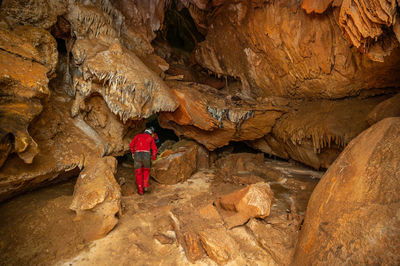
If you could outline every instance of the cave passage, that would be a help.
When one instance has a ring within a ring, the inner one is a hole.
[[[157,114],[155,114],[151,116],[146,120],[146,128],[153,127],[154,127],[155,131],[155,134],[156,132],[158,136],[160,141],[159,145],[160,145],[167,140],[179,141],[179,137],[175,135],[174,131],[169,129],[163,128],[159,125],[158,118]]]

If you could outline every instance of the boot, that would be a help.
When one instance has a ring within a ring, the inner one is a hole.
[[[148,168],[143,168],[143,185],[144,189],[146,192],[149,191],[149,183],[150,169]]]
[[[143,195],[143,173],[142,168],[138,168],[140,169],[136,169],[135,172],[137,186],[138,192],[139,195]]]

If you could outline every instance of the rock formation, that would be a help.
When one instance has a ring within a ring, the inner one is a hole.
[[[193,141],[181,140],[169,149],[162,152],[157,160],[152,164],[151,175],[156,181],[162,184],[175,184],[186,180],[199,169],[202,168],[202,163],[208,159],[208,155],[200,145]]]
[[[152,170],[153,177],[160,183],[181,185],[197,171],[209,167],[218,152],[208,154],[233,142],[243,142],[264,153],[303,163],[316,169],[332,167],[321,182],[320,187],[335,185],[325,180],[333,173],[353,170],[365,174],[366,182],[375,174],[393,170],[396,165],[389,147],[382,148],[382,153],[390,155],[379,161],[369,160],[370,168],[357,163],[350,167],[338,167],[339,162],[355,150],[364,156],[368,154],[350,142],[373,124],[373,128],[355,141],[362,141],[370,133],[373,142],[396,131],[395,120],[384,118],[398,116],[400,77],[400,29],[399,0],[295,0],[281,1],[259,0],[78,0],[74,1],[50,0],[2,0],[0,13],[0,201],[32,189],[79,174],[72,209],[78,212],[82,222],[100,224],[88,238],[101,237],[115,226],[120,203],[120,190],[113,177],[116,160],[112,156],[121,156],[129,152],[129,141],[157,116],[161,127],[173,130],[181,141],[161,153]],[[194,211],[171,210],[171,218],[177,239],[191,262],[207,255],[222,265],[239,256],[235,252],[239,244],[227,231],[243,224],[270,256],[270,263],[289,264],[292,256],[303,209],[299,210],[281,192],[273,196],[285,204],[273,205],[271,188],[287,181],[265,164],[263,155],[234,154],[214,161],[220,181],[232,186],[249,186],[216,202],[217,207],[195,208],[203,217],[199,225],[188,216]],[[323,252],[330,247],[305,239],[316,233],[315,224],[324,232],[330,232],[330,225],[308,218],[295,260],[309,261],[308,252],[318,249],[316,260],[334,260]],[[352,257],[347,257],[343,248],[354,245],[343,238],[342,257],[359,262],[374,262],[382,245],[370,250],[375,257],[364,256],[361,251]],[[262,199],[265,205],[249,208],[253,196]],[[354,193],[345,199],[357,205],[359,194]],[[215,226],[204,228],[200,224],[210,218]],[[334,233],[351,230],[335,224]],[[384,131],[379,137],[373,134],[379,124]],[[311,202],[308,216],[312,218],[316,204]],[[351,212],[341,205],[349,220],[355,218]],[[277,245],[267,242],[273,238],[283,239]],[[333,163],[347,145],[351,145],[337,161]],[[264,183],[265,177],[273,180],[271,186]],[[296,196],[295,190],[291,181],[287,185]],[[371,153],[374,146],[364,142]],[[252,213],[244,213],[243,209],[252,209]],[[350,192],[344,189],[336,194]],[[367,194],[377,187],[371,187]]]
[[[121,193],[120,188],[113,175],[116,173],[117,162],[115,158],[111,157],[104,157],[104,158],[87,162],[85,168],[80,174],[75,186],[73,198],[70,209],[76,211],[76,216],[75,221],[79,222],[82,226],[82,231],[87,239],[92,240],[104,237],[110,231],[114,228],[118,221],[116,215],[121,212]]]
[[[0,72],[1,92],[0,106],[1,110],[0,121],[1,142],[0,167],[2,166],[9,154],[15,152],[26,163],[31,163],[39,150],[38,145],[28,132],[28,127],[30,123],[42,110],[42,101],[46,100],[50,93],[48,86],[49,77],[54,73],[57,60],[57,53],[55,41],[48,32],[42,29],[28,26],[18,26],[12,30],[5,28],[0,28],[0,42],[1,50],[0,54],[2,65]]]
[[[231,141],[238,141],[256,139],[261,137],[270,132],[277,119],[284,113],[286,109],[280,106],[276,106],[273,101],[262,103],[242,100],[226,93],[221,92],[211,87],[199,84],[178,82],[167,83],[172,87],[175,94],[180,103],[178,109],[174,112],[162,112],[159,116],[161,126],[168,128],[174,129],[177,135],[182,135],[196,140],[211,150],[227,145]]]
[[[259,183],[253,184],[243,189],[231,194],[223,196],[216,202],[216,206],[221,208],[226,212],[222,212],[222,216],[225,224],[229,229],[239,225],[243,225],[245,223],[251,218],[264,218],[269,215],[271,206],[273,199],[273,193],[267,183],[261,182]]]
[[[376,263],[389,264],[396,264],[400,262],[399,252],[400,244],[397,237],[400,233],[399,210],[399,188],[400,148],[399,144],[400,128],[400,118],[387,118],[369,128],[352,141],[326,173],[315,189],[310,199],[304,223],[296,249],[296,253],[293,263],[297,265],[322,264],[372,264]]]
[[[367,120],[370,125],[371,125],[384,119],[384,118],[393,117],[400,117],[400,94],[398,94],[380,103],[376,106],[374,108],[368,115]]]

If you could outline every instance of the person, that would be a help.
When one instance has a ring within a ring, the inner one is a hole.
[[[157,152],[157,148],[155,144],[154,138],[152,136],[153,131],[149,127],[143,133],[136,135],[130,144],[130,147],[134,161],[134,166],[137,185],[138,193],[143,196],[144,191],[149,191],[149,182],[151,159],[156,161]]]

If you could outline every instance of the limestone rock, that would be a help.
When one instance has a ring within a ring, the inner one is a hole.
[[[236,192],[227,195],[220,198],[216,203],[221,209],[228,211],[227,213],[223,213],[223,217],[225,224],[228,228],[232,228],[236,226],[241,225],[245,223],[251,218],[264,218],[268,216],[270,212],[271,205],[273,200],[273,194],[268,183],[261,182],[249,186]]]
[[[107,145],[100,135],[84,121],[81,117],[71,118],[69,114],[71,106],[71,98],[62,93],[52,92],[52,93],[47,103],[43,107],[43,111],[29,128],[30,133],[40,149],[31,164],[26,164],[19,158],[15,156],[11,156],[0,170],[0,201],[21,193],[55,181],[64,179],[74,175],[76,176],[85,164],[85,161],[92,157],[97,158],[106,153]]]
[[[302,2],[317,4],[321,7],[311,9],[321,11],[332,1],[253,1],[249,3],[241,1],[225,1],[211,17],[205,41],[200,43],[195,51],[196,62],[218,75],[239,79],[242,84],[241,94],[254,97],[274,96],[320,98],[339,98],[358,95],[360,91],[372,88],[385,88],[398,85],[400,81],[399,75],[393,75],[399,71],[400,50],[395,48],[394,34],[390,33],[395,11],[395,0],[387,1],[380,0],[368,1],[347,0],[338,8],[320,15],[309,15],[301,9]],[[367,56],[350,47],[342,34],[343,29],[349,35],[355,35],[353,44],[358,48],[360,41],[367,49],[367,45],[374,42],[373,36],[377,37],[380,45],[387,43],[381,50],[372,45]],[[385,62],[373,62],[368,57],[381,61],[385,55]],[[388,28],[389,35],[382,34],[382,28]],[[380,50],[372,57],[374,49]],[[338,5],[341,1],[335,1]]]
[[[101,94],[111,111],[120,117],[123,122],[133,119],[137,120],[148,117],[153,114],[160,111],[174,111],[177,107],[176,100],[160,77],[151,70],[131,51],[125,47],[119,38],[119,31],[115,29],[121,26],[123,16],[109,1],[103,1],[99,3],[87,3],[83,5],[75,5],[68,14],[68,18],[78,39],[72,48],[73,60],[76,69],[73,79],[73,86],[68,94],[73,95],[77,92],[82,96],[76,98],[76,102],[95,93]]]
[[[54,73],[57,56],[56,44],[54,38],[47,32],[41,29],[28,26],[18,26],[13,31],[0,27],[0,46],[1,50],[0,55],[1,60],[0,77],[2,96],[0,100],[0,142],[3,143],[0,149],[1,153],[0,166],[3,164],[9,153],[16,152],[21,159],[30,164],[39,151],[37,143],[30,135],[28,131],[28,127],[30,123],[42,110],[42,101],[48,98],[50,92],[48,88],[48,74]]]
[[[207,220],[212,221],[212,223],[222,223],[222,218],[214,205],[210,203],[203,207],[198,210],[198,212],[199,216]]]
[[[6,17],[13,24],[17,24],[30,25],[46,29],[51,27],[57,20],[57,16],[61,15],[67,11],[67,1],[59,0],[17,0],[19,1],[11,0],[3,0],[1,7],[1,14]]]
[[[321,100],[317,101],[308,101],[292,104],[293,107],[291,111],[283,115],[274,127],[272,134],[265,136],[262,141],[250,142],[250,145],[261,150],[261,151],[287,159],[291,158],[313,167],[317,169],[322,168],[328,168],[347,144],[355,137],[369,126],[367,117],[370,110],[386,99],[386,97],[372,97],[364,99],[359,99],[355,98],[338,101]]]
[[[187,180],[197,169],[197,157],[199,146],[198,144],[192,141],[188,141],[184,140],[176,143],[175,145],[175,150],[168,150],[163,152],[160,156],[153,164],[151,168],[151,176],[158,182],[164,184],[175,184]]]
[[[393,117],[400,117],[400,94],[398,94],[380,103],[376,106],[374,108],[368,115],[367,120],[370,125],[371,125],[384,119],[384,118]]]
[[[295,220],[291,220],[287,219],[288,215],[284,214],[277,217],[280,219],[275,219],[269,222],[267,218],[265,221],[260,221],[256,219],[252,219],[245,225],[253,234],[262,248],[263,248],[271,255],[275,262],[279,265],[290,265],[294,253],[298,232],[299,226],[301,221]]]
[[[122,156],[125,152],[129,150],[129,145],[135,135],[141,132],[145,129],[145,120],[130,120],[123,124],[118,117],[112,113],[103,99],[99,96],[93,96],[86,99],[84,105],[80,111],[83,119],[90,127],[97,132],[107,146],[107,149],[103,155]]]
[[[171,214],[171,221],[179,243],[181,244],[188,260],[193,263],[201,258],[205,256],[205,252],[201,244],[199,236],[195,229],[194,230],[195,225],[187,221],[184,217],[180,217],[172,213]]]
[[[210,229],[203,231],[199,232],[200,240],[204,249],[209,257],[213,260],[219,264],[225,264],[231,259],[232,255],[232,241],[229,236],[223,231],[215,229]]]
[[[383,62],[384,61],[384,57],[390,55],[390,54],[394,48],[398,47],[399,43],[394,34],[389,29],[389,34],[387,30],[395,21],[395,17],[397,12],[396,6],[397,6],[396,0],[383,1],[381,0],[371,0],[367,1],[361,0],[355,1],[347,0],[343,0],[340,11],[339,24],[346,38],[357,48],[368,55],[371,60]]]
[[[74,219],[81,224],[84,229],[86,239],[92,240],[104,237],[110,231],[111,231],[118,222],[116,215],[120,211],[121,205],[121,190],[114,177],[116,172],[117,160],[113,157],[105,157],[97,160],[91,160],[87,162],[84,169],[80,174],[75,186],[73,198],[70,209],[75,211],[78,216]]]
[[[253,102],[247,102],[226,93],[221,92],[208,86],[194,83],[180,82],[168,82],[169,86],[174,87],[173,91],[180,102],[178,109],[174,112],[164,112],[160,113],[159,118],[161,126],[173,129],[177,135],[183,135],[189,138],[194,139],[204,145],[210,150],[227,145],[231,141],[238,141],[256,139],[270,132],[276,120],[285,112],[285,108],[275,106],[270,102],[266,102],[262,104],[257,104]]]
[[[398,264],[400,260],[399,252],[400,248],[399,236],[400,232],[399,212],[400,188],[399,176],[400,170],[400,118],[386,118],[367,129],[351,142],[328,170],[315,189],[309,201],[305,219],[297,247],[293,263],[297,265],[322,264]]]
[[[338,0],[334,1],[335,0],[303,0],[302,3],[302,7],[307,13],[311,13],[313,12],[318,13],[322,13],[330,6],[332,2],[338,2]]]

